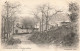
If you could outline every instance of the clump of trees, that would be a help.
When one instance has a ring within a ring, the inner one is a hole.
[[[34,17],[38,20],[39,23],[40,21],[40,32],[44,33],[42,32],[45,31],[43,30],[48,31],[49,27],[49,21],[50,21],[53,16],[54,18],[54,14],[55,16],[58,12],[62,12],[63,11],[58,11],[54,9],[48,4],[44,4],[42,5],[37,7],[37,11],[35,12],[33,12]],[[45,25],[45,30],[43,26]]]
[[[75,22],[78,21],[78,20],[79,8],[77,3],[69,3],[69,12],[71,12],[70,17],[71,22]]]
[[[38,11],[36,14],[35,11],[33,15],[36,17],[34,18],[37,18],[40,23],[40,32],[35,32],[34,35],[33,35],[28,39],[37,44],[53,44],[53,43],[57,45],[61,45],[66,47],[69,46],[67,47],[72,46],[76,46],[77,42],[79,41],[78,38],[77,31],[76,31],[78,27],[77,28],[78,23],[77,25],[78,19],[78,15],[79,11],[78,13],[79,10],[78,5],[75,3],[69,3],[69,12],[71,12],[71,14],[69,14],[69,17],[71,22],[69,23],[71,23],[68,28],[68,26],[61,26],[54,30],[54,29],[47,31],[48,29],[48,23],[51,18],[55,16],[54,15],[58,13],[58,12],[62,12],[60,11],[56,11],[54,14],[53,11],[53,7],[52,9],[49,5],[45,5],[39,6],[37,11]],[[46,25],[46,29],[44,29],[48,32],[44,32],[43,29],[44,23]]]
[[[69,12],[72,14],[69,14],[69,17],[72,24],[71,23],[72,31],[73,33],[78,34],[79,29],[77,28],[79,27],[78,24],[79,12],[79,5],[76,3],[71,2],[70,4],[69,2]]]
[[[47,43],[50,43],[51,41],[53,41],[53,38],[52,37],[54,36],[54,33],[53,33],[54,31],[52,31],[52,33],[51,33],[51,31],[48,30],[49,29],[49,22],[53,16],[54,17],[54,15],[56,15],[57,13],[59,13],[59,12],[63,12],[59,10],[58,12],[58,11],[51,7],[49,4],[44,4],[44,5],[38,6],[37,11],[36,12],[33,12],[33,16],[37,19],[38,22],[40,23],[39,29],[40,28],[40,32],[35,32],[34,35],[29,38],[29,40],[33,41],[34,43],[47,44]],[[45,26],[45,29],[44,29],[44,26]],[[46,30],[44,31],[44,30]],[[56,32],[58,32],[56,31]],[[45,32],[46,31],[46,32]],[[53,35],[52,34],[53,34]],[[56,37],[56,36],[55,36]],[[51,38],[52,38],[52,39]]]
[[[77,45],[79,41],[79,36],[78,38],[79,33],[78,35],[79,28],[78,30],[78,24],[79,12],[79,5],[76,3],[71,2],[70,4],[69,2],[69,12],[72,14],[69,14],[70,22],[71,20],[71,24],[70,27],[71,25],[70,29],[72,30],[70,34],[66,36],[65,35],[64,42],[63,44],[67,46],[73,46]]]
[[[14,4],[10,3],[7,1],[6,1],[3,6],[2,15],[1,14],[2,18],[2,25],[1,23],[2,27],[2,33],[1,31],[2,38],[5,42],[6,38],[8,40],[10,36],[10,35],[14,34],[14,27],[16,19],[17,14],[16,16],[18,9],[18,7],[21,5],[17,4]]]

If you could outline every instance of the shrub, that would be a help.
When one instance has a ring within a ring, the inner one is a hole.
[[[22,42],[18,39],[10,38],[9,40],[8,38],[7,45],[12,45],[17,44]]]
[[[46,32],[40,33],[41,32],[36,32],[28,39],[37,44],[53,44],[53,43],[57,45],[57,44],[61,45],[60,44],[69,46],[70,45],[75,44],[75,42],[78,38],[74,32],[73,34],[71,28],[65,27],[59,27],[59,28],[54,30],[54,29]]]
[[[63,42],[62,45],[65,46],[75,46],[78,42],[79,38],[78,40],[78,35],[77,34],[72,32],[72,33],[69,34],[63,38]]]

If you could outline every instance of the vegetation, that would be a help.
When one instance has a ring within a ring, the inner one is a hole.
[[[27,17],[28,18],[23,18],[21,21],[20,31],[24,29],[25,29],[27,30],[27,33],[24,33],[24,31],[22,31],[23,33],[20,32],[19,35],[24,34],[22,33],[27,34],[31,34],[28,32],[29,28],[31,30],[34,32],[31,32],[32,36],[27,39],[36,44],[53,44],[65,46],[74,46],[79,42],[78,35],[78,18],[79,8],[77,4],[75,3],[69,3],[69,10],[67,10],[71,13],[67,15],[69,15],[70,22],[69,22],[70,24],[68,25],[67,23],[66,26],[58,26],[58,25],[56,22],[57,26],[56,26],[49,24],[49,21],[53,18],[51,17],[56,17],[53,15],[57,15],[57,13],[61,12],[59,13],[63,12],[59,10],[60,11],[57,11],[50,6],[49,4],[45,4],[37,7],[37,10],[32,13],[35,18],[31,18]],[[15,5],[8,2],[5,2],[5,4],[3,8],[3,11],[1,17],[2,15],[2,29],[1,27],[2,32],[1,32],[3,40],[9,45],[13,45],[16,44],[21,43],[21,40],[19,39],[15,39],[12,37],[11,36],[13,33],[14,35],[14,27],[16,20],[17,14],[16,16],[17,8],[20,6],[18,5],[15,4]],[[40,30],[39,32],[37,26],[38,22],[40,24],[38,25]],[[19,24],[15,27],[19,28]],[[33,30],[35,29],[36,30],[38,31],[34,31]],[[49,26],[53,26],[54,27],[49,27]],[[18,31],[19,30],[15,31],[18,32]],[[65,23],[64,20],[63,22]]]
[[[75,25],[78,25],[74,23],[76,23],[78,19],[77,20],[78,14],[78,10],[79,10],[77,5],[75,4],[77,3],[70,3],[69,6],[69,10],[71,13],[69,17],[71,22],[71,25],[65,26],[57,27],[57,29],[54,28],[46,32],[44,30],[42,33],[38,32],[34,33],[33,36],[32,36],[28,39],[35,43],[40,44],[53,44],[65,46],[75,46],[78,42],[79,41],[77,31],[76,31],[78,27]]]
[[[14,33],[14,26],[16,19],[17,7],[18,9],[19,5],[14,4],[16,5],[10,3],[6,1],[5,3],[2,11],[2,16],[1,14],[2,18],[2,29],[1,27],[2,31],[3,32],[1,32],[3,40],[5,41],[5,39],[9,40],[8,39],[12,33],[13,35]]]
[[[78,36],[74,33],[73,33],[71,28],[65,27],[58,27],[60,28],[53,30],[55,29],[49,30],[51,31],[40,33],[41,32],[36,32],[28,39],[37,44],[51,44],[62,45],[65,46],[63,45],[70,46],[75,46],[73,45],[77,42],[75,41],[78,41]]]
[[[20,44],[21,42],[21,40],[19,39],[15,39],[11,37],[6,43],[8,45]]]
[[[51,17],[55,17],[53,16],[60,12],[63,12],[59,10],[56,10],[53,8],[48,4],[44,4],[42,5],[37,7],[37,9],[35,10],[38,10],[33,12],[33,16],[36,18],[38,23],[40,23],[40,27],[39,25],[40,29],[40,32],[43,32],[44,31],[43,27],[44,29],[44,25],[46,25],[45,28],[46,26],[45,31],[48,31],[49,27],[48,29],[49,25],[49,21],[53,18]],[[55,12],[55,13],[54,14],[54,12]]]

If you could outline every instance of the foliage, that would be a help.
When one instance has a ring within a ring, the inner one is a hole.
[[[71,22],[75,22],[79,19],[78,18],[79,6],[75,3],[70,3],[69,6],[69,11],[71,12],[70,17]]]
[[[73,13],[79,10],[78,4],[76,3],[69,3],[69,11]]]
[[[65,46],[72,46],[76,46],[78,42],[79,42],[78,35],[72,32],[71,33],[65,36],[64,36],[62,44]],[[75,44],[76,44],[76,45],[75,45]]]
[[[53,18],[51,17],[55,17],[53,16],[60,12],[63,12],[59,10],[60,11],[58,11],[54,9],[48,4],[44,4],[42,5],[41,5],[37,7],[37,11],[35,12],[33,12],[34,17],[38,20],[36,21],[40,23],[40,32],[43,32],[44,31],[43,27],[45,26],[43,25],[47,25],[45,27],[46,32],[49,28],[48,29],[49,25],[49,21]]]
[[[77,34],[72,33],[72,28],[71,27],[60,27],[54,30],[54,29],[47,32],[43,32],[43,33],[37,32],[35,33],[28,39],[37,44],[56,44],[56,45],[59,45],[62,44],[62,45],[65,45],[66,42],[68,47],[69,46],[68,44],[72,45],[71,43],[74,42],[75,43],[75,40],[77,40],[78,38],[75,38]],[[64,39],[66,39],[65,41]],[[67,43],[69,41],[69,43]],[[75,45],[75,44],[72,44]]]
[[[79,21],[77,20],[78,18],[78,14],[77,13],[74,13],[70,14],[70,20],[73,22]]]
[[[21,40],[17,39],[15,39],[11,37],[12,38],[8,38],[10,39],[6,42],[7,44],[8,45],[12,45],[21,43]]]
[[[14,33],[14,26],[16,19],[16,17],[17,9],[19,5],[14,4],[10,3],[9,3],[7,0],[4,4],[1,16],[2,16],[2,25],[1,23],[2,27],[1,26],[2,30],[2,34],[4,36],[2,36],[3,38],[6,33],[7,35],[7,39],[10,35],[8,34],[12,34],[13,31]]]

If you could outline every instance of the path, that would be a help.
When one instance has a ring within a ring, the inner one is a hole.
[[[30,45],[33,44],[30,40],[27,39],[33,34],[23,34],[21,35],[14,35],[13,38],[18,39],[22,40],[21,41],[21,44],[18,44],[18,48],[29,48]]]

